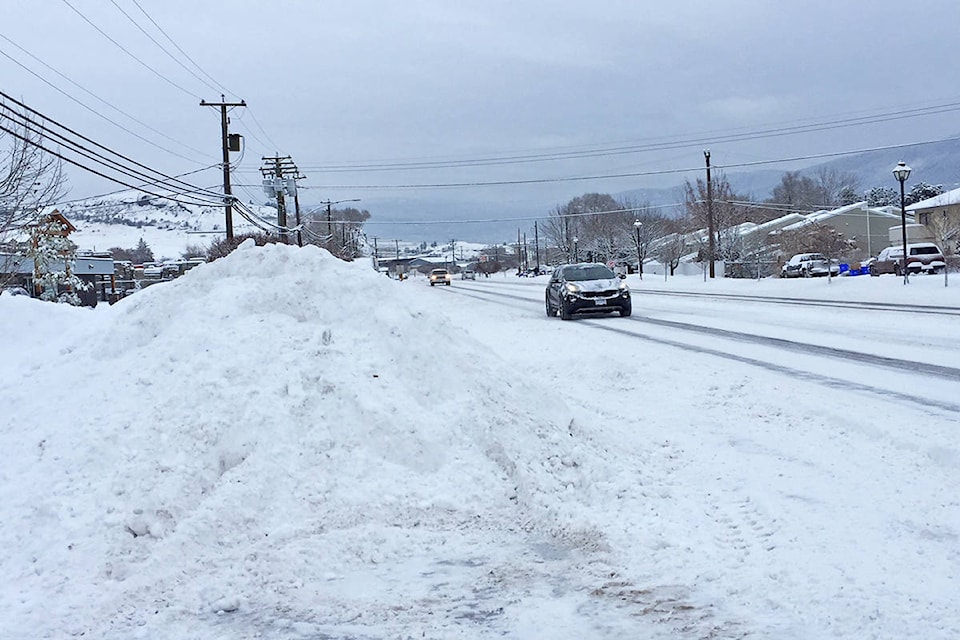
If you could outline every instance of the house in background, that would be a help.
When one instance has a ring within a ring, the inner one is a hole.
[[[932,241],[938,244],[946,256],[957,255],[960,242],[960,187],[909,206],[905,210],[915,216],[916,221],[927,230]]]
[[[890,232],[891,227],[900,227],[901,219],[899,209],[892,207],[868,207],[866,202],[862,201],[830,210],[823,210],[808,215],[802,220],[781,228],[777,232],[788,234],[792,232],[801,232],[813,225],[821,225],[829,227],[852,243],[861,254],[858,258],[868,258],[876,255],[883,249],[891,245]],[[913,222],[912,218],[907,221]]]
[[[70,271],[84,283],[91,285],[88,289],[76,292],[82,303],[85,306],[95,307],[100,300],[114,302],[115,270],[112,257],[86,255],[77,257],[71,262]],[[10,286],[22,287],[35,296],[34,277],[34,258],[0,253],[0,279]],[[67,265],[62,261],[49,265],[53,270],[64,271]]]

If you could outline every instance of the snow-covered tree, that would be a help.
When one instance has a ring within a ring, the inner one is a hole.
[[[905,204],[908,206],[927,199],[935,197],[945,192],[943,185],[931,185],[922,181],[915,184],[905,196]]]
[[[898,191],[892,187],[875,187],[867,191],[867,207],[898,206],[900,203],[900,195]]]
[[[34,263],[34,284],[41,292],[40,299],[48,301],[61,301],[78,307],[82,302],[76,292],[88,290],[92,285],[84,282],[72,272],[76,257],[76,246],[66,235],[67,226],[53,215],[46,214],[40,217],[37,223],[32,226],[29,253]],[[65,288],[64,293],[59,290]]]

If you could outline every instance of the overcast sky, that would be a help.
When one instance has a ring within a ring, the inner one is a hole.
[[[246,144],[233,183],[257,185],[263,155],[290,155],[306,176],[304,202],[357,198],[376,203],[387,197],[526,202],[539,215],[579,194],[673,185],[701,174],[679,171],[703,167],[703,148],[710,148],[715,166],[735,165],[947,138],[960,132],[960,88],[955,29],[960,22],[960,3],[954,0],[920,2],[811,0],[788,2],[757,0],[642,2],[635,0],[552,1],[342,0],[309,1],[5,0],[0,55],[3,91],[94,140],[170,175],[215,165],[220,157],[219,114],[199,101],[245,100],[249,108],[231,110],[231,131],[243,134]],[[750,140],[722,140],[773,129],[947,106],[940,113]],[[112,190],[117,186],[70,168],[72,199]],[[413,170],[333,170],[339,166],[431,161],[447,165]],[[449,167],[450,163],[535,155],[548,160]],[[200,186],[218,186],[222,178],[215,167],[187,178]],[[415,185],[526,181],[545,180],[531,184],[419,188]],[[263,200],[260,188],[238,186],[234,192],[245,200]],[[179,65],[144,34],[124,12],[177,58]],[[660,150],[609,151],[652,144],[666,146]],[[638,174],[623,178],[566,179],[613,174]],[[763,168],[786,169],[797,165],[773,162]],[[556,155],[571,152],[582,157],[558,160]]]

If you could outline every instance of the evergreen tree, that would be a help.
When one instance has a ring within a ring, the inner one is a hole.
[[[62,301],[78,307],[82,302],[76,292],[86,290],[93,285],[84,282],[72,272],[76,257],[76,245],[67,238],[65,225],[54,217],[45,215],[41,217],[37,225],[33,227],[29,253],[34,262],[34,284],[41,289],[40,299],[48,301]],[[67,289],[64,293],[60,293],[61,285]]]
[[[932,198],[944,193],[944,188],[941,184],[935,186],[921,181],[913,186],[905,196],[905,202],[908,206],[927,199]]]
[[[870,207],[895,206],[900,205],[900,194],[892,187],[874,187],[867,192],[867,205]]]
[[[149,246],[142,237],[141,237],[137,246],[134,250],[130,252],[131,258],[134,263],[141,264],[154,261],[154,256],[152,251]]]

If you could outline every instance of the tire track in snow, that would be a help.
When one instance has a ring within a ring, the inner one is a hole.
[[[710,347],[705,347],[673,339],[654,337],[596,320],[578,319],[572,326],[584,325],[630,337],[701,354],[727,359],[776,372],[789,377],[827,386],[844,388],[920,406],[925,409],[934,408],[954,413],[960,413],[960,403],[919,396],[908,393],[799,369]],[[646,323],[710,335],[720,338],[752,343],[779,349],[844,360],[854,360],[862,364],[881,366],[903,372],[928,374],[932,376],[960,380],[960,369],[892,358],[815,345],[808,345],[787,340],[670,321],[633,316],[618,320],[618,322]],[[512,307],[500,299],[517,300],[542,306],[542,302],[524,296],[488,291],[471,290],[470,292],[452,290],[447,293]]]

